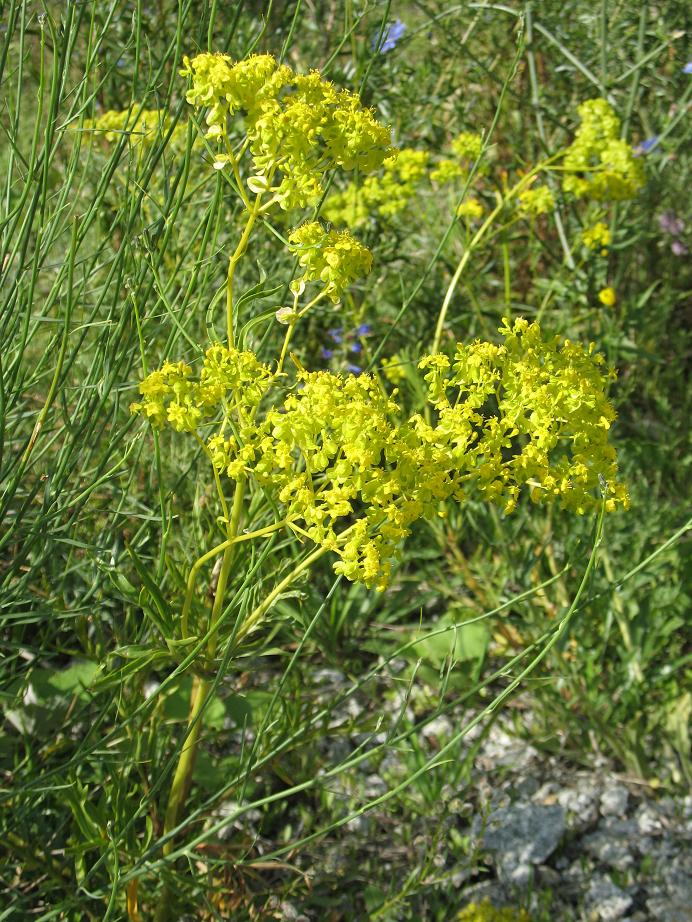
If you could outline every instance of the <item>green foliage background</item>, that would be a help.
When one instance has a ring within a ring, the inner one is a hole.
[[[438,767],[413,731],[445,712],[465,726],[529,661],[572,602],[590,552],[594,522],[524,506],[511,518],[471,503],[412,536],[394,585],[382,596],[334,578],[328,563],[275,608],[267,630],[228,671],[223,660],[205,665],[217,683],[178,862],[162,862],[157,840],[170,775],[182,742],[191,677],[184,658],[159,643],[177,608],[186,571],[214,530],[213,496],[200,457],[182,442],[144,433],[127,411],[144,370],[205,340],[236,232],[238,205],[193,144],[191,121],[183,150],[170,143],[174,126],[189,120],[179,69],[183,55],[209,48],[240,57],[253,50],[273,52],[301,71],[316,67],[336,83],[361,92],[402,145],[439,152],[459,130],[492,131],[493,183],[570,141],[579,101],[603,94],[613,103],[633,144],[659,136],[645,160],[648,184],[639,197],[608,212],[614,239],[607,260],[584,260],[577,250],[582,217],[569,203],[559,203],[571,261],[550,218],[519,227],[476,255],[447,319],[456,338],[493,337],[504,313],[540,318],[544,328],[597,346],[620,371],[612,394],[620,417],[613,433],[633,507],[607,520],[600,561],[570,629],[525,686],[531,717],[515,728],[538,746],[588,766],[599,753],[632,777],[676,792],[691,781],[689,655],[683,636],[689,605],[688,441],[689,259],[675,253],[659,217],[682,208],[690,182],[688,113],[692,78],[684,73],[686,4],[569,0],[523,3],[367,2],[215,3],[200,1],[5,2],[0,47],[0,312],[2,389],[0,393],[0,677],[3,919],[120,919],[138,880],[141,917],[147,918],[163,879],[177,887],[180,918],[267,918],[278,894],[329,918],[346,918],[357,885],[359,918],[449,918],[443,870],[428,884],[440,837],[458,862],[473,862],[466,836],[445,820],[442,789],[466,796],[473,750]],[[331,328],[371,325],[359,364],[398,354],[407,372],[401,390],[414,405],[422,390],[414,359],[431,340],[439,306],[460,253],[449,197],[428,195],[387,225],[373,219],[360,236],[376,255],[374,273],[339,308],[314,320],[295,349],[305,365],[321,367]],[[93,140],[83,120],[136,102],[168,112],[171,120],[145,150]],[[258,237],[239,283],[254,313],[281,306],[272,279],[288,284],[293,264],[269,228]],[[294,559],[293,543],[276,541],[244,558],[228,604],[251,605],[260,586],[243,579],[254,566],[267,582]],[[366,756],[374,772],[391,752],[399,757],[388,795],[360,789],[355,768]],[[407,30],[392,51],[373,52],[372,37],[398,16]],[[370,810],[376,818],[367,851],[344,823]],[[255,837],[243,826],[220,838],[233,804],[251,811]],[[342,863],[306,882],[329,845]],[[608,283],[618,292],[615,310],[600,306],[596,293]],[[338,747],[348,737],[362,741],[354,752]],[[326,668],[343,675],[332,688]]]

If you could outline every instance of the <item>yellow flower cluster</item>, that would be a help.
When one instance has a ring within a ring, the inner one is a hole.
[[[192,79],[186,100],[195,107],[206,109],[207,138],[219,144],[218,166],[234,158],[229,134],[231,117],[238,113],[244,118],[244,128],[252,157],[254,174],[247,182],[251,191],[266,189],[284,210],[304,207],[320,199],[325,174],[335,167],[367,173],[377,169],[392,152],[389,130],[376,120],[372,111],[363,107],[357,95],[337,88],[314,71],[306,75],[295,74],[287,65],[279,65],[271,55],[255,55],[235,63],[227,55],[203,53],[191,59],[185,58],[182,74]]]
[[[406,379],[406,373],[402,359],[399,355],[395,355],[390,358],[384,356],[381,360],[381,367],[384,377],[392,384],[397,385]]]
[[[467,171],[458,160],[442,158],[430,172],[430,180],[439,185],[443,185],[454,181],[467,175]]]
[[[205,439],[215,469],[234,479],[248,477],[273,494],[294,530],[337,554],[336,571],[370,586],[385,587],[402,542],[416,520],[435,516],[443,499],[463,500],[471,489],[511,513],[524,486],[535,502],[554,502],[580,513],[597,508],[599,483],[607,492],[607,509],[627,504],[627,492],[617,480],[615,451],[608,443],[608,430],[616,414],[604,394],[607,380],[602,357],[559,337],[543,340],[538,325],[521,319],[501,327],[502,345],[479,341],[459,346],[453,360],[439,353],[422,359],[433,419],[416,414],[406,420],[395,400],[385,395],[375,377],[300,371],[297,389],[283,398],[268,393],[282,384],[254,355],[215,344],[207,352],[197,380],[188,365],[167,363],[139,385],[144,400],[131,408],[159,426],[167,423],[177,430],[195,431],[205,421],[216,420],[215,433]]]
[[[479,159],[482,151],[483,141],[480,134],[469,132],[463,132],[451,141],[451,148],[458,157],[463,160],[473,162]]]
[[[527,486],[534,502],[558,502],[560,506],[581,514],[599,506],[594,492],[602,482],[608,491],[607,510],[628,504],[626,489],[618,482],[615,450],[608,444],[608,431],[616,414],[605,394],[605,384],[614,373],[603,373],[603,357],[567,340],[542,338],[539,325],[519,318],[510,326],[506,320],[499,331],[505,336],[502,346],[478,341],[468,346],[459,345],[453,363],[444,355],[429,356],[420,363],[428,372],[429,400],[437,409],[436,437],[445,432],[456,457],[462,451],[464,475],[486,499],[502,504],[508,513],[513,510],[522,487]]]
[[[328,199],[323,212],[328,219],[336,223],[344,223],[352,227],[363,226],[372,214],[378,214],[385,218],[390,217],[402,211],[416,192],[418,185],[424,180],[430,156],[428,152],[411,149],[401,149],[384,161],[382,175],[367,177],[360,187],[352,182],[344,191],[335,193]]]
[[[326,231],[319,222],[310,222],[300,226],[289,234],[289,249],[298,256],[299,264],[304,270],[303,275],[293,285],[319,280],[325,284],[325,292],[334,303],[338,302],[346,288],[355,280],[368,274],[372,266],[372,254],[347,231]]]
[[[335,192],[328,198],[322,213],[331,221],[351,227],[363,226],[375,215],[388,219],[403,211],[426,180],[441,184],[449,183],[468,174],[470,163],[479,158],[482,147],[482,140],[479,134],[463,133],[452,141],[451,145],[458,159],[440,159],[431,167],[431,156],[429,152],[405,148],[399,150],[384,161],[381,175],[367,177],[359,186],[352,182],[342,191]]]
[[[581,238],[583,243],[589,250],[594,251],[599,248],[602,256],[607,255],[607,248],[611,242],[611,233],[607,225],[604,222],[600,221],[590,227],[585,229],[582,233]]]
[[[483,216],[485,210],[483,205],[476,197],[471,197],[464,200],[457,208],[457,216],[466,218],[470,220],[477,220]]]
[[[519,194],[519,209],[522,214],[528,217],[537,217],[543,214],[553,211],[555,207],[555,200],[552,192],[547,186],[543,185],[533,188],[527,189]]]
[[[572,145],[568,148],[562,165],[567,172],[563,182],[564,189],[579,198],[586,197],[596,201],[625,200],[633,197],[644,184],[645,180],[642,164],[635,156],[632,147],[619,137],[620,122],[606,99],[597,98],[585,101],[578,109],[581,122]]]
[[[84,128],[100,135],[109,143],[116,143],[125,133],[128,137],[128,142],[131,147],[141,145],[148,147],[162,134],[166,133],[170,125],[169,114],[163,110],[135,108],[124,110],[109,110],[94,119],[84,120]],[[179,123],[173,131],[169,143],[173,145],[184,146],[187,126]]]
[[[530,917],[524,909],[516,909],[509,907],[496,908],[486,896],[480,903],[471,903],[458,913],[457,918],[458,922],[531,922]]]
[[[245,422],[252,418],[271,378],[271,371],[259,362],[254,353],[230,350],[216,342],[207,349],[198,380],[194,380],[192,367],[183,361],[173,363],[167,362],[159,369],[149,374],[138,386],[143,401],[133,403],[130,408],[132,413],[143,413],[157,429],[168,423],[174,430],[194,432],[204,420],[216,416],[232,391],[233,405]]]

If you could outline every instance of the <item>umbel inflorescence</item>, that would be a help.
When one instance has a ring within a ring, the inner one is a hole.
[[[295,304],[276,313],[289,326],[280,358],[271,365],[235,347],[232,330],[232,271],[245,246],[255,217],[275,205],[286,211],[313,203],[322,196],[327,172],[338,167],[366,173],[384,165],[391,189],[417,179],[426,165],[426,157],[404,155],[395,169],[389,133],[355,95],[324,81],[316,71],[302,76],[264,54],[236,63],[222,55],[203,54],[185,63],[184,73],[192,79],[187,101],[205,110],[206,140],[215,147],[216,168],[231,170],[250,217],[229,272],[229,342],[210,345],[198,369],[184,362],[168,362],[140,383],[141,400],[131,407],[154,425],[192,434],[203,446],[220,483],[225,477],[239,486],[253,484],[271,496],[280,514],[279,523],[336,555],[335,571],[382,589],[413,523],[442,514],[445,501],[463,502],[472,493],[500,506],[510,515],[524,490],[536,503],[554,503],[580,514],[598,507],[603,490],[608,511],[627,503],[626,489],[617,481],[615,452],[608,442],[608,429],[616,415],[604,392],[611,376],[598,352],[557,337],[543,337],[538,324],[521,319],[502,324],[500,342],[459,343],[453,358],[439,352],[423,357],[419,364],[428,387],[425,413],[407,414],[395,389],[388,394],[378,375],[345,376],[300,368],[292,382],[282,366],[295,323],[322,297],[337,303],[349,285],[370,271],[373,255],[347,231],[327,230],[314,220],[289,233],[288,246],[297,257],[302,274],[291,285]],[[480,138],[460,135],[455,150],[461,160],[480,156]],[[303,308],[298,301],[309,286],[317,292]],[[248,151],[252,169],[241,166]],[[238,139],[237,121],[242,120],[244,134]]]
[[[236,63],[223,54],[201,54],[191,60],[186,58],[183,73],[192,79],[186,99],[192,106],[205,108],[206,138],[218,145],[217,168],[237,162],[239,155],[232,148],[231,119],[243,119],[245,137],[242,147],[250,151],[254,171],[247,184],[253,192],[270,192],[269,200],[288,210],[314,204],[322,194],[325,175],[332,169],[359,170],[366,173],[378,168],[392,152],[389,130],[376,120],[371,110],[363,107],[357,95],[337,88],[314,71],[307,75],[295,74],[287,65],[279,65],[271,55],[255,55]]]
[[[167,363],[140,384],[143,400],[131,409],[145,414],[156,425],[191,432],[203,440],[216,471],[236,481],[249,478],[274,496],[288,526],[338,555],[335,570],[371,586],[384,587],[401,544],[416,520],[437,516],[444,500],[462,501],[473,492],[512,512],[523,488],[536,503],[554,503],[581,514],[598,506],[599,479],[608,493],[607,509],[628,502],[624,487],[617,482],[615,452],[608,442],[608,430],[616,414],[606,397],[602,355],[558,337],[544,339],[537,324],[520,319],[501,328],[504,342],[459,344],[453,360],[442,354],[427,355],[420,361],[428,387],[431,421],[418,414],[406,418],[394,394],[388,397],[375,375],[342,376],[324,372],[299,371],[297,385],[282,396],[282,382],[251,352],[240,352],[216,343],[209,348],[197,375],[186,363]]]

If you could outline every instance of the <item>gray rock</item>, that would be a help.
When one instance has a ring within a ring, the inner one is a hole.
[[[579,778],[575,786],[566,788],[558,792],[556,796],[557,803],[567,811],[569,818],[569,825],[576,831],[582,831],[595,824],[598,818],[598,812],[599,790],[592,779]]]
[[[483,839],[483,846],[494,853],[499,876],[518,885],[525,885],[531,877],[531,866],[543,863],[557,847],[565,830],[564,810],[558,805],[515,804],[509,807],[497,809],[489,816]]]
[[[618,887],[608,877],[597,877],[592,880],[586,895],[586,903],[601,922],[612,922],[622,919],[632,904],[632,900],[630,896]]]
[[[634,864],[634,858],[629,849],[627,841],[613,837],[606,832],[598,831],[583,838],[583,844],[587,852],[597,858],[600,862],[618,870],[626,870]]]
[[[611,783],[602,792],[600,800],[600,811],[603,816],[613,815],[622,817],[626,814],[629,798],[629,792],[625,786],[617,783]]]
[[[649,805],[643,804],[637,813],[636,820],[640,833],[644,835],[648,835],[660,833],[663,829],[663,822],[658,812]]]

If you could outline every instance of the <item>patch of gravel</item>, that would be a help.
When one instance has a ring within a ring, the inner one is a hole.
[[[423,868],[421,880],[429,891],[436,888],[450,908],[450,919],[462,905],[488,897],[495,906],[527,905],[537,918],[573,922],[692,922],[692,797],[660,796],[642,781],[613,772],[604,759],[591,770],[581,770],[557,755],[546,754],[516,736],[510,712],[502,714],[487,732],[476,725],[462,740],[460,758],[468,754],[470,765],[456,775],[452,765],[445,772],[450,780],[426,798],[424,783],[406,788],[404,813],[396,798],[352,819],[314,848],[298,853],[296,861],[316,893],[325,888],[348,918],[352,868],[368,868],[369,879],[391,894],[404,887],[414,868]],[[387,689],[373,718],[372,698],[353,696],[332,714],[330,724],[335,732],[317,740],[318,776],[358,752],[369,755],[350,769],[330,776],[323,790],[323,809],[343,820],[366,801],[376,800],[407,779],[421,762],[411,762],[409,744],[377,749],[393,732],[426,711],[427,700],[416,701],[416,687]],[[426,760],[441,750],[470,718],[469,714],[440,715],[421,725],[416,734],[416,748]],[[276,843],[263,838],[259,814],[255,811],[230,821],[226,835],[247,832],[259,853],[276,848]],[[334,697],[348,682],[339,670],[321,670],[315,699],[319,702]],[[370,714],[371,730],[364,734],[359,716]],[[235,805],[228,803],[214,817],[232,816]],[[403,909],[400,919],[426,918]],[[314,919],[311,908],[301,907],[302,918]],[[293,819],[296,833],[303,827],[297,814]]]

